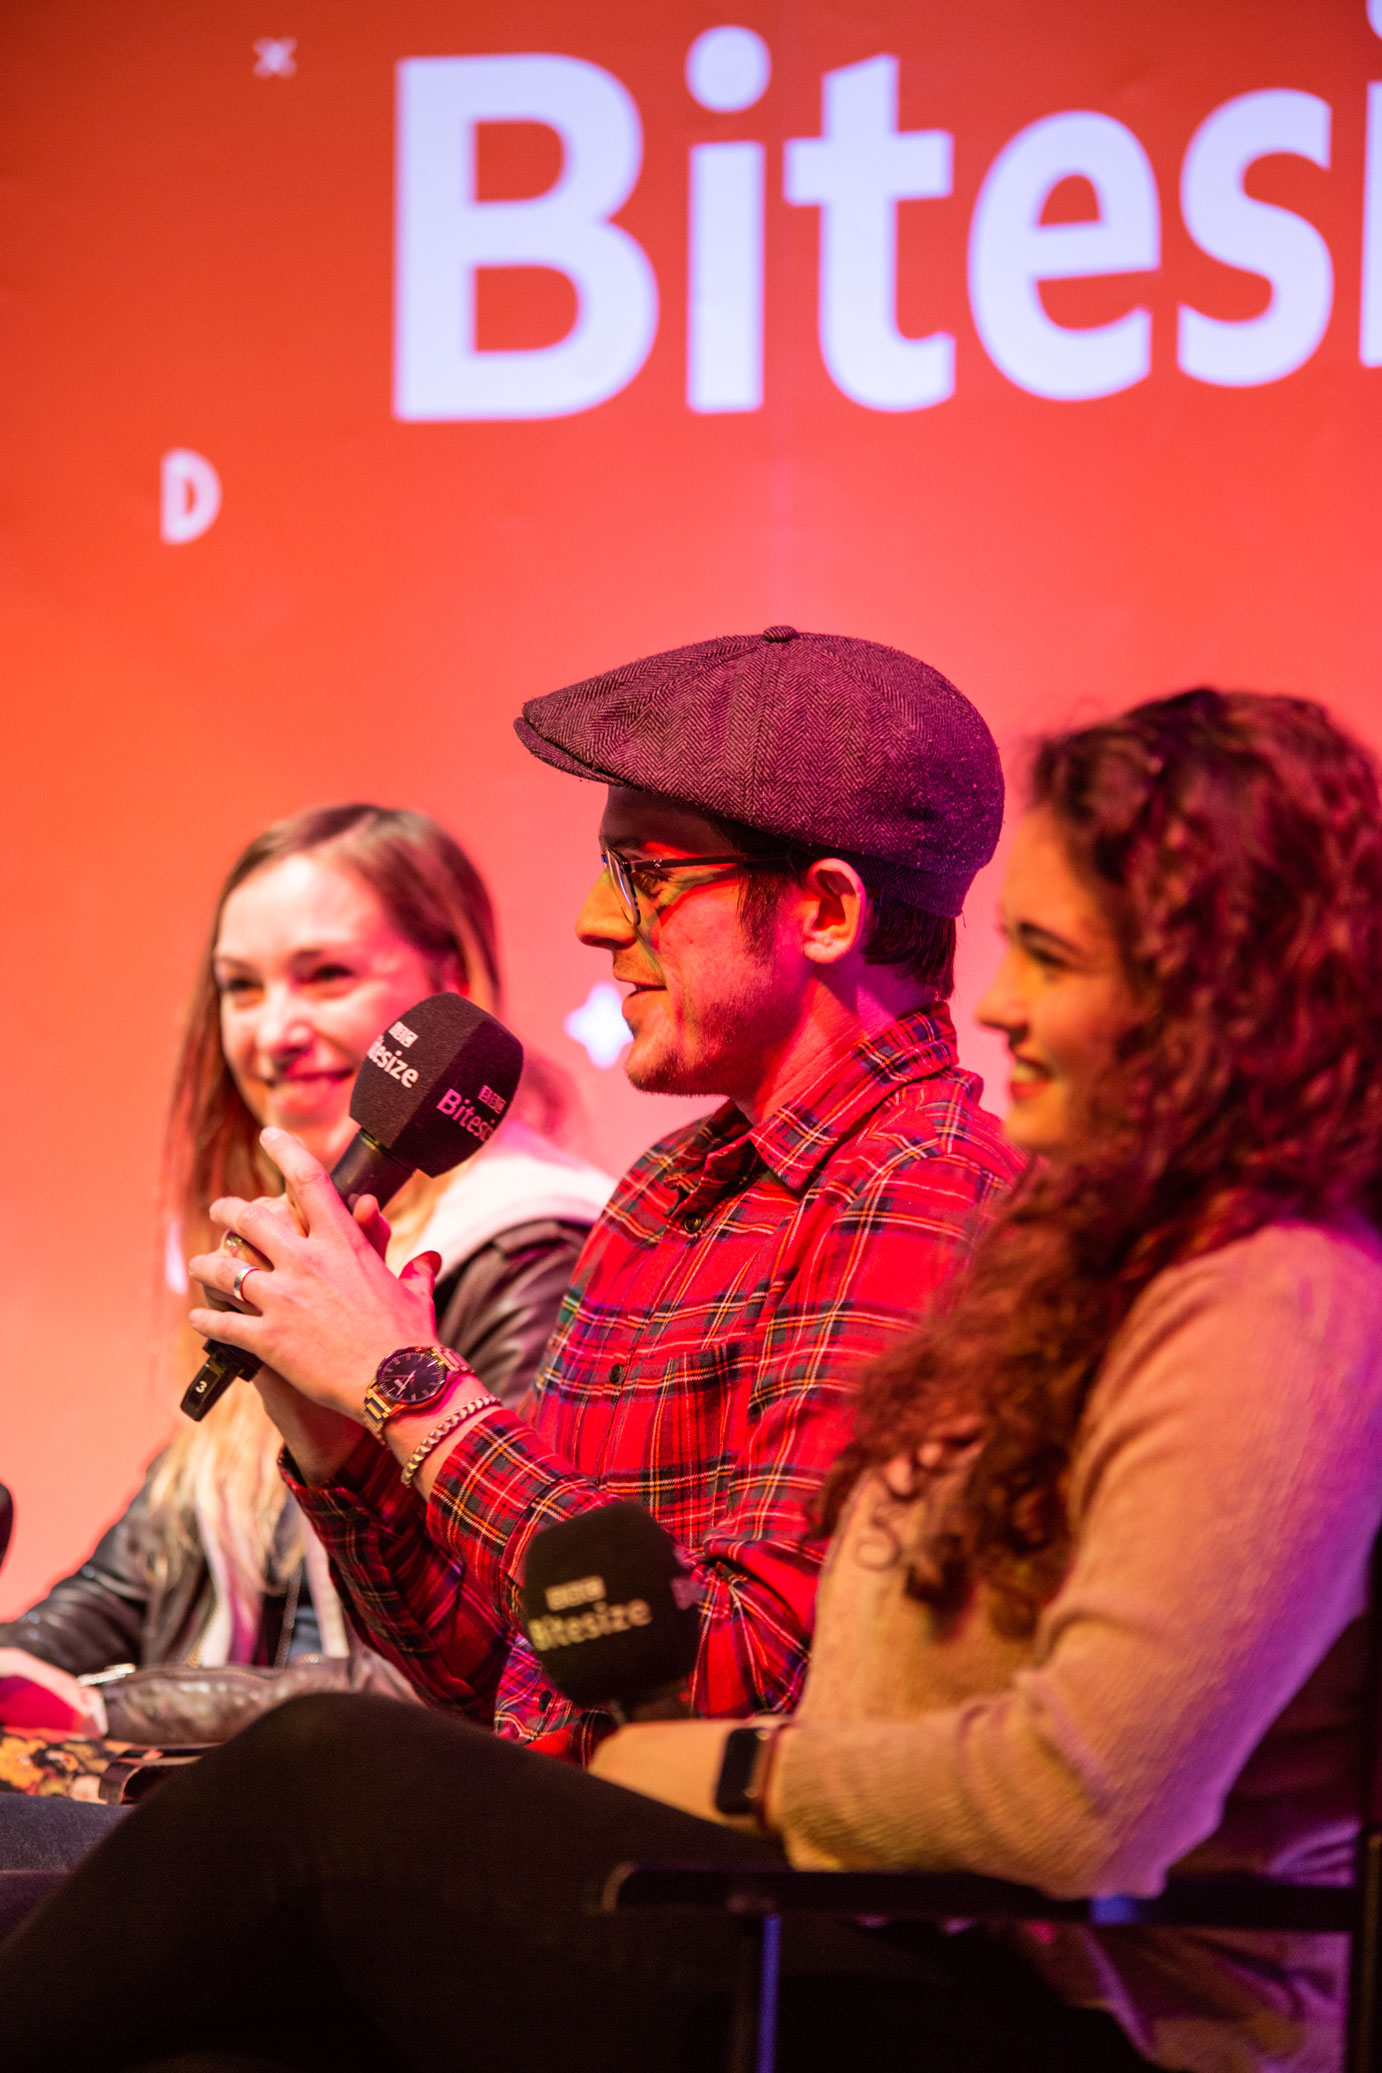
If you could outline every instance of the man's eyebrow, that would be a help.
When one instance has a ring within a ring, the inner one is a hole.
[[[695,860],[694,852],[676,853],[667,857],[659,857],[652,854],[647,847],[648,842],[657,842],[665,840],[654,836],[640,839],[631,838],[626,844],[601,837],[601,847],[617,852],[621,856],[634,863],[643,862],[651,863]]]

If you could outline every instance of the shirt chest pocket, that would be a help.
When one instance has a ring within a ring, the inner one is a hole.
[[[627,1364],[597,1473],[610,1498],[627,1498],[648,1507],[671,1532],[701,1528],[722,1503],[744,1444],[751,1379],[746,1341],[736,1340],[665,1355],[652,1354]]]

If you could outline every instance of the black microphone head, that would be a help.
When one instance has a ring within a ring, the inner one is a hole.
[[[13,1527],[14,1510],[12,1497],[7,1487],[0,1483],[0,1564],[2,1564],[7,1554]]]
[[[434,1176],[446,1172],[480,1149],[509,1110],[521,1076],[524,1052],[517,1038],[490,1014],[462,996],[447,992],[424,999],[395,1020],[372,1045],[358,1072],[349,1111],[363,1131],[400,1163]]]
[[[645,1510],[633,1503],[615,1502],[571,1518],[536,1535],[528,1552],[523,1585],[523,1628],[548,1678],[578,1706],[629,1705],[683,1680],[695,1666],[700,1634],[699,1591],[668,1534]]]

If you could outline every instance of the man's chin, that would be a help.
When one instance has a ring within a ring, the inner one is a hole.
[[[722,1090],[710,1084],[683,1060],[658,1052],[653,1046],[645,1046],[637,1038],[624,1060],[624,1071],[631,1085],[643,1092],[684,1096],[719,1095]]]
[[[624,1062],[625,1074],[631,1085],[640,1091],[655,1093],[680,1093],[688,1090],[683,1087],[674,1062],[655,1058],[640,1058],[635,1050],[627,1056]]]

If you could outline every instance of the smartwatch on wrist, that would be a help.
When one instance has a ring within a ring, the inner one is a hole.
[[[772,1746],[781,1730],[781,1725],[750,1725],[732,1729],[726,1740],[714,1797],[715,1811],[730,1817],[749,1817],[766,1832],[762,1802]]]
[[[376,1439],[383,1443],[385,1425],[397,1414],[424,1409],[442,1394],[465,1363],[448,1348],[433,1345],[403,1348],[383,1359],[365,1395],[363,1405],[364,1419]]]

